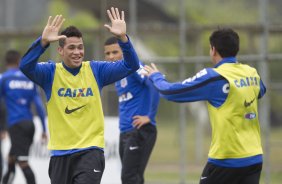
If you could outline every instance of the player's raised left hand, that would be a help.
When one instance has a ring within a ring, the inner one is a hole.
[[[121,11],[121,15],[118,9],[113,7],[109,10],[107,10],[107,13],[109,18],[111,22],[111,26],[107,24],[104,25],[110,32],[123,42],[127,42],[128,40],[126,36],[126,24],[125,20],[124,11]]]

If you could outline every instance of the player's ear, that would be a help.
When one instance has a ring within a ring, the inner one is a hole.
[[[57,49],[58,52],[62,57],[63,53],[63,49],[60,45]]]
[[[217,55],[216,54],[216,50],[214,46],[210,45],[210,54],[213,56]]]

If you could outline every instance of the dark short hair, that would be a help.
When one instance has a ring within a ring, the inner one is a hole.
[[[213,32],[210,37],[209,39],[210,41],[210,45],[215,48],[218,53],[219,53],[221,57],[235,57],[239,51],[239,36],[236,32],[229,28],[222,28],[224,29],[219,29]]]
[[[66,28],[61,32],[61,35],[65,35],[67,37],[75,37],[82,38],[82,34],[80,30],[74,26],[70,26]],[[62,47],[64,46],[65,42],[65,40],[64,39],[60,39],[59,42],[59,46]]]
[[[21,58],[21,56],[20,52],[19,52],[15,50],[8,50],[5,55],[5,60],[6,64],[18,64]]]
[[[105,41],[104,46],[108,45],[117,44],[118,43],[118,39],[116,37],[112,36],[113,37],[110,37]]]

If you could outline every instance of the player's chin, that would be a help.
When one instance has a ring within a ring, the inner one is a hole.
[[[82,63],[82,61],[80,60],[74,60],[71,62],[73,67],[79,67]]]

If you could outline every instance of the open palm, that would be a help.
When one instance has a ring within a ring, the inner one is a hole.
[[[106,28],[113,34],[119,38],[124,37],[126,34],[126,24],[124,18],[124,11],[121,11],[121,16],[118,9],[119,8],[113,8],[112,6],[111,10],[107,10],[107,13],[108,15],[112,25],[105,25]]]
[[[144,66],[144,70],[146,71],[144,74],[144,75],[149,76],[160,71],[158,70],[157,66],[153,63],[151,63],[151,66],[147,65]]]
[[[63,35],[58,35],[61,27],[63,23],[66,20],[61,16],[63,15],[56,15],[54,19],[50,16],[46,25],[43,31],[42,36],[42,44],[45,45],[46,45],[52,42],[57,41],[60,39],[63,39],[67,37]]]

